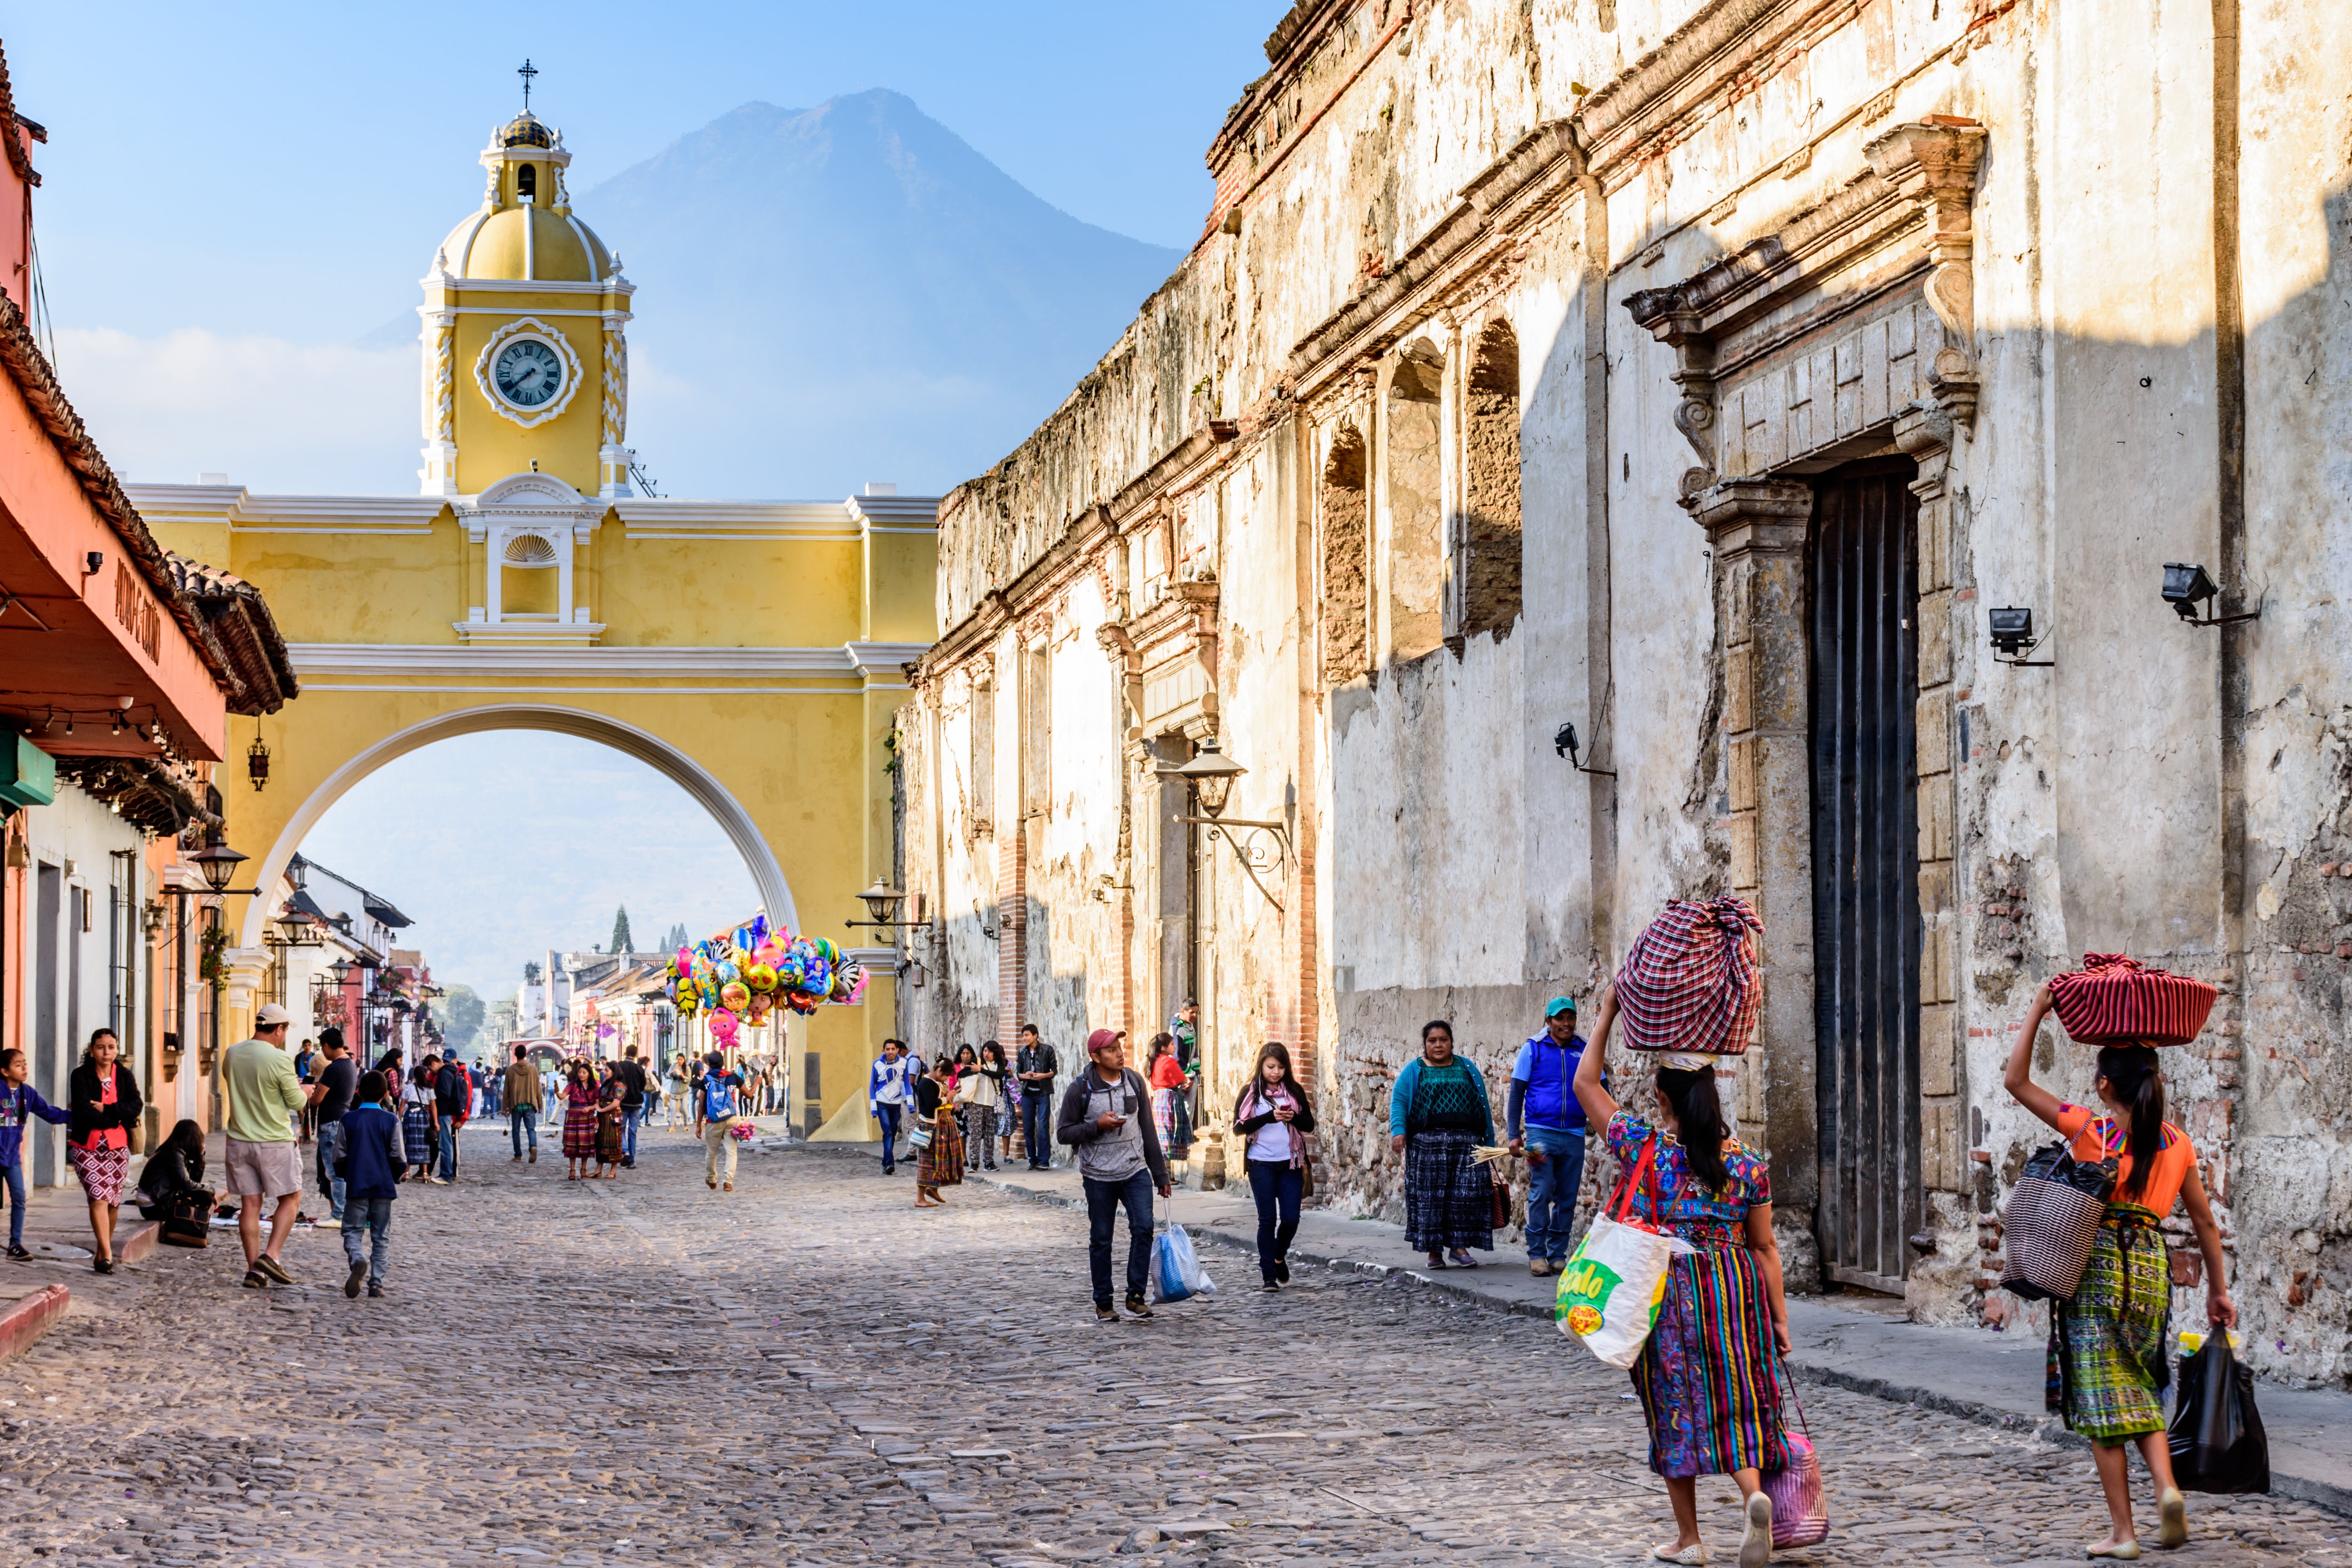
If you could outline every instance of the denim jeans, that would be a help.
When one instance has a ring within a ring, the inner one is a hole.
[[[1090,1227],[1089,1257],[1094,1300],[1098,1307],[1108,1307],[1113,1302],[1111,1271],[1114,1230],[1119,1208],[1125,1207],[1129,1224],[1129,1250],[1127,1267],[1127,1291],[1131,1299],[1144,1296],[1153,1237],[1152,1199],[1154,1187],[1148,1167],[1121,1181],[1083,1180]]]
[[[334,1166],[342,1154],[343,1131],[341,1121],[324,1122],[319,1127],[315,1148],[320,1190],[330,1201],[331,1219],[341,1219],[345,1205],[345,1180],[335,1173]]]
[[[455,1180],[457,1170],[457,1131],[460,1124],[455,1114],[442,1114],[437,1117],[440,1131],[441,1163],[440,1173],[444,1180]]]
[[[1586,1135],[1555,1129],[1529,1127],[1525,1130],[1530,1174],[1527,1208],[1526,1236],[1528,1258],[1564,1262],[1570,1251],[1570,1237],[1586,1154]]]
[[[1249,1184],[1257,1212],[1257,1250],[1263,1280],[1270,1284],[1276,1281],[1276,1263],[1284,1259],[1299,1226],[1305,1172],[1283,1161],[1249,1161],[1245,1162]]]
[[[1051,1091],[1024,1090],[1022,1105],[1024,1138],[1029,1162],[1033,1166],[1043,1167],[1050,1164],[1053,1146]]]
[[[392,1221],[394,1199],[387,1197],[350,1199],[345,1205],[341,1233],[347,1261],[355,1265],[366,1261],[369,1265],[369,1283],[380,1283],[386,1272],[388,1261],[388,1231]],[[363,1253],[362,1237],[372,1233],[372,1247]]]
[[[24,1163],[21,1158],[17,1163],[0,1168],[0,1178],[5,1178],[9,1211],[9,1247],[14,1247],[21,1246],[26,1214],[26,1190]]]
[[[886,1174],[895,1170],[895,1146],[900,1125],[901,1107],[895,1103],[876,1102],[872,1108],[882,1131],[882,1163]]]
[[[536,1157],[538,1109],[530,1106],[519,1106],[509,1110],[510,1140],[514,1155],[520,1158],[524,1152],[527,1137],[530,1153]]]
[[[624,1161],[633,1163],[635,1156],[638,1128],[644,1113],[642,1107],[624,1110]]]

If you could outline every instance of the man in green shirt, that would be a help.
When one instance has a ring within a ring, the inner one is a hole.
[[[296,1281],[278,1259],[299,1210],[301,1184],[300,1165],[291,1116],[308,1102],[286,1045],[289,1016],[285,1006],[264,1003],[256,1015],[256,1037],[237,1043],[224,1054],[222,1078],[228,1106],[226,1167],[228,1191],[239,1198],[238,1229],[247,1265],[244,1286],[261,1289],[273,1280],[289,1285]],[[261,1247],[259,1206],[266,1198],[277,1201],[268,1248]]]

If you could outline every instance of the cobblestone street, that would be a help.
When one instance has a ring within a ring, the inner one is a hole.
[[[299,1289],[242,1290],[233,1234],[200,1255],[164,1251],[109,1279],[67,1271],[76,1311],[23,1358],[0,1368],[0,1563],[933,1564],[1122,1562],[1236,1564],[1635,1563],[1673,1532],[1625,1377],[1565,1343],[1549,1326],[1434,1294],[1410,1281],[1307,1269],[1279,1297],[1256,1293],[1248,1260],[1203,1249],[1225,1293],[1110,1329],[1091,1321],[1080,1216],[971,1184],[924,1213],[865,1158],[806,1149],[747,1155],[733,1195],[709,1193],[684,1134],[653,1132],[638,1170],[614,1183],[566,1184],[559,1162],[509,1165],[500,1133],[470,1134],[460,1185],[403,1189],[387,1300],[344,1300],[340,1249],[323,1228],[288,1248]],[[1777,1562],[2074,1563],[2102,1524],[2086,1456],[1837,1389],[1806,1386],[1804,1409],[1824,1458],[1834,1529],[1830,1545]],[[2347,1521],[2279,1499],[2194,1499],[2187,1563],[2350,1563]],[[1710,1552],[1722,1563],[1738,1549],[1728,1482],[1701,1483]]]

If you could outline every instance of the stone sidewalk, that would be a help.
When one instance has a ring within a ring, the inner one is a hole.
[[[1931,1327],[1908,1321],[1897,1302],[1862,1291],[1790,1299],[1794,1369],[1803,1377],[2076,1447],[2086,1446],[2043,1409],[2044,1345],[2041,1338],[1981,1330]],[[1474,1269],[1429,1270],[1423,1255],[1405,1245],[1400,1226],[1311,1208],[1304,1210],[1293,1258],[1377,1277],[1402,1275],[1442,1292],[1520,1315],[1551,1319],[1555,1280],[1529,1276],[1521,1249],[1500,1245]],[[2352,1394],[2293,1389],[2263,1384],[2257,1394],[2270,1448],[2273,1491],[2352,1515]],[[1171,1211],[1189,1233],[1242,1249],[1245,1256],[1223,1266],[1244,1288],[1255,1285],[1255,1209],[1245,1189],[1228,1188],[1217,1193],[1178,1188]],[[1040,1201],[1081,1207],[1084,1201],[1074,1168],[1033,1173],[1017,1159],[1005,1168],[968,1177]],[[879,1143],[810,1146],[857,1151],[878,1159]]]

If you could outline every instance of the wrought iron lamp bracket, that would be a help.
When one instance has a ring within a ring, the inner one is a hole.
[[[1287,824],[1280,822],[1188,816],[1178,821],[1209,827],[1211,839],[1222,838],[1231,846],[1251,882],[1278,912],[1286,912],[1282,902],[1262,879],[1260,873],[1276,871],[1293,852]]]

